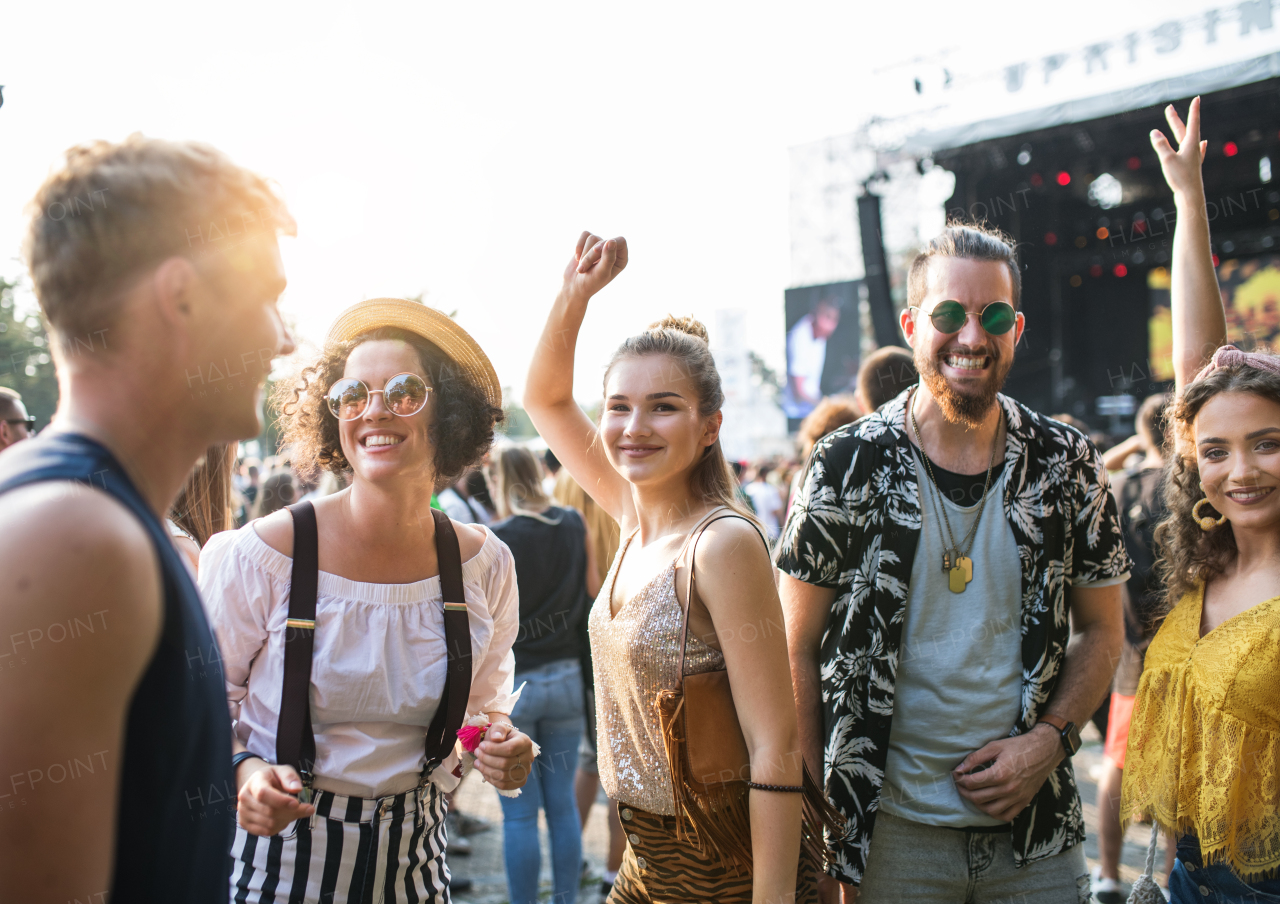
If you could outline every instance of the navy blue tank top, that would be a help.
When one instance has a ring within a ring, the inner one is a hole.
[[[14,444],[0,458],[0,493],[40,481],[77,481],[107,493],[131,511],[150,535],[162,571],[163,623],[158,645],[132,698],[127,714],[111,900],[122,902],[220,902],[227,901],[231,843],[234,837],[235,787],[231,764],[231,729],[220,657],[196,588],[161,521],[151,511],[116,459],[99,443],[77,434],[55,433]]]

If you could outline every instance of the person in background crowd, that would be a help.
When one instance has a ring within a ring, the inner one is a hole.
[[[1108,723],[1110,712],[1110,690],[1100,702],[1098,707],[1089,719],[1094,725],[1103,738],[1107,737],[1109,727]],[[1093,441],[1098,434],[1091,433],[1089,425],[1082,420],[1068,413],[1051,414],[1052,419],[1075,429],[1079,431]],[[1106,455],[1103,454],[1104,468],[1107,462]],[[1100,452],[1105,451],[1100,448]]]
[[[1165,426],[1163,415],[1163,407],[1168,404],[1169,398],[1165,393],[1148,397],[1135,415],[1135,433],[1128,438],[1114,445],[1103,454],[1104,463],[1110,472],[1114,472],[1132,469],[1144,469],[1144,463],[1155,449],[1156,456],[1163,460],[1162,446],[1167,438],[1161,435],[1149,436],[1145,425],[1150,416],[1143,413],[1146,406],[1157,406],[1162,410],[1159,419],[1160,426]],[[1157,405],[1156,399],[1164,399],[1164,405]]]
[[[1091,429],[1087,423],[1080,419],[1068,413],[1059,413],[1051,415],[1052,419],[1075,429],[1088,437]]]
[[[248,459],[242,465],[241,478],[239,482],[240,493],[243,498],[242,514],[239,520],[238,526],[243,526],[247,521],[261,489],[260,466],[256,459]]]
[[[260,493],[252,511],[250,520],[256,520],[267,516],[298,501],[299,490],[295,475],[291,467],[284,465],[281,469],[270,473],[262,485]]]
[[[1162,495],[1165,464],[1165,435],[1164,410],[1169,397],[1159,394],[1148,397],[1137,411],[1136,422],[1146,453],[1139,466],[1114,477],[1113,489],[1127,550],[1134,565],[1123,593],[1125,639],[1110,697],[1102,774],[1097,787],[1099,867],[1094,876],[1093,891],[1098,904],[1121,904],[1123,897],[1119,883],[1119,868],[1123,839],[1120,829],[1120,804],[1121,782],[1132,711],[1146,649],[1154,635],[1163,604],[1163,594],[1155,569],[1154,527],[1167,514]],[[1165,876],[1171,871],[1174,849],[1169,844]]]
[[[456,480],[452,485],[440,490],[437,496],[438,506],[454,520],[462,523],[487,524],[492,520],[484,507],[477,501],[472,498],[468,486],[471,471]]]
[[[236,444],[211,445],[193,470],[170,509],[166,524],[175,544],[194,571],[198,570],[200,550],[212,535],[234,527],[232,470],[235,462]]]
[[[1155,530],[1168,613],[1147,650],[1131,721],[1121,803],[1123,826],[1142,815],[1180,837],[1168,891],[1173,904],[1210,900],[1227,904],[1280,900],[1280,607],[1280,357],[1226,347],[1226,319],[1213,262],[1201,169],[1206,143],[1200,140],[1200,99],[1195,98],[1185,126],[1171,104],[1165,110],[1178,150],[1157,130],[1150,135],[1177,206],[1170,293],[1176,400],[1166,412],[1175,436],[1164,492],[1168,513]]]
[[[782,520],[785,516],[786,505],[781,491],[766,479],[773,470],[768,463],[763,462],[753,468],[751,480],[743,486],[744,492],[750,497],[753,509],[763,525],[771,543],[776,540],[780,532]]]
[[[300,501],[313,502],[318,499],[338,492],[347,486],[345,475],[326,470],[313,484],[307,484],[311,488],[302,496]]]
[[[922,381],[876,411],[817,442],[777,556],[805,755],[811,770],[824,769],[827,792],[848,820],[845,836],[827,839],[846,901],[859,885],[862,904],[1013,900],[1075,904],[1089,896],[1081,804],[1070,759],[1080,744],[1078,729],[1104,696],[1122,640],[1120,591],[1130,567],[1101,458],[1084,436],[1000,394],[1025,323],[1020,306],[1021,273],[1011,241],[984,227],[952,225],[929,243],[908,271],[908,306],[900,320]]]
[[[626,242],[582,233],[532,360],[524,402],[536,427],[572,475],[619,524],[626,536],[589,618],[599,716],[600,779],[610,797],[619,802],[630,843],[609,899],[616,904],[693,900],[719,903],[813,900],[816,866],[808,856],[801,866],[802,767],[796,756],[795,710],[781,632],[742,630],[781,619],[767,547],[755,522],[738,509],[733,479],[719,442],[723,393],[702,325],[690,319],[667,318],[621,344],[605,372],[604,406],[597,426],[577,406],[572,393],[576,340],[589,300],[627,266]],[[680,774],[659,719],[658,692],[680,688],[686,674],[712,671],[726,668],[750,761],[750,789],[724,788],[725,807],[711,816]],[[737,852],[745,847],[754,854],[745,870]],[[687,641],[677,613],[688,606]],[[706,577],[694,586],[692,570],[697,563]]]
[[[551,498],[554,494],[557,476],[562,469],[559,461],[549,448],[543,451],[542,462],[546,470],[546,475],[543,479],[542,483],[544,494]]]
[[[483,456],[502,417],[500,385],[482,349],[447,316],[415,301],[376,298],[358,303],[339,315],[318,358],[294,380],[276,383],[280,422],[293,461],[302,472],[348,471],[352,485],[294,512],[279,511],[237,530],[215,535],[202,551],[200,578],[226,666],[225,700],[235,721],[236,836],[230,851],[234,869],[224,892],[237,904],[284,899],[309,904],[339,899],[448,902],[444,791],[456,784],[457,752],[448,753],[436,769],[423,740],[444,697],[448,659],[443,560],[455,536],[471,661],[466,714],[486,714],[491,724],[477,751],[476,768],[500,790],[523,787],[533,761],[532,743],[508,721],[519,610],[513,561],[507,548],[485,528],[436,520],[429,503],[436,483],[450,481]],[[286,671],[285,644],[297,626],[287,625],[294,572],[295,518],[312,512],[318,543],[308,712],[281,720]],[[315,753],[310,780],[277,758],[278,730],[307,718],[300,730],[313,732]]]
[[[886,346],[871,353],[862,363],[859,369],[854,397],[862,415],[873,413],[890,400],[897,397],[904,390],[918,382],[919,377],[910,350],[897,346]]]
[[[491,496],[483,468],[478,467],[468,472],[465,478],[466,483],[465,487],[469,502],[478,503],[486,518],[484,523],[488,524],[497,518],[497,508]]]
[[[49,333],[61,393],[54,425],[0,455],[0,636],[18,639],[22,669],[7,670],[0,706],[0,759],[11,797],[0,825],[0,872],[5,900],[55,903],[87,896],[134,904],[214,904],[225,899],[234,814],[224,803],[231,781],[231,734],[221,657],[194,583],[162,522],[194,466],[209,446],[258,435],[262,431],[261,398],[273,358],[294,348],[276,305],[286,283],[276,233],[293,233],[293,221],[267,182],[208,145],[157,140],[136,134],[119,143],[100,141],[72,147],[32,200],[24,253]],[[82,631],[73,642],[41,644],[32,627],[71,623],[76,618],[107,630]],[[110,200],[59,219],[43,213],[98,194]],[[111,337],[105,349],[72,355],[76,339],[100,331]],[[220,242],[202,230],[225,219],[239,226],[236,240]],[[235,381],[210,376],[209,361],[241,361]],[[74,753],[92,762],[90,766],[62,767]]]
[[[593,666],[590,653],[590,645],[584,618],[580,640],[580,657],[583,675],[586,725],[579,751],[578,769],[574,781],[575,794],[581,825],[585,832],[600,783],[596,744],[596,713]],[[620,544],[620,530],[617,522],[585,493],[565,468],[559,468],[553,499],[564,506],[572,507],[583,516],[594,552],[597,586],[602,586],[609,566]],[[609,843],[600,891],[601,902],[607,898],[622,862],[626,839],[616,807],[611,807],[606,810],[609,829]]]
[[[802,465],[796,472],[789,483],[788,514],[800,488],[807,463],[814,447],[821,438],[862,416],[861,404],[850,394],[839,394],[823,398],[808,416],[801,423],[796,437],[801,454]]]
[[[19,392],[8,387],[0,386],[0,451],[22,440],[30,438],[34,434],[35,418],[28,415]]]
[[[487,474],[501,519],[492,525],[493,533],[512,550],[519,590],[520,630],[515,643],[515,682],[525,688],[511,713],[512,722],[542,748],[524,794],[517,798],[502,798],[505,861],[511,904],[536,904],[541,860],[538,833],[539,808],[545,813],[550,838],[554,904],[576,904],[581,862],[581,828],[574,799],[573,778],[585,722],[583,684],[580,660],[582,631],[590,601],[598,591],[601,583],[591,539],[581,515],[574,509],[555,506],[542,492],[539,465],[531,453],[520,446],[504,446],[491,454]]]
[[[749,494],[747,494],[743,485],[743,476],[746,469],[743,462],[734,460],[729,462],[730,467],[734,481],[736,496],[743,505],[753,513],[755,513],[754,504]]]
[[[1115,441],[1111,434],[1104,431],[1093,430],[1086,435],[1103,456],[1114,447]]]

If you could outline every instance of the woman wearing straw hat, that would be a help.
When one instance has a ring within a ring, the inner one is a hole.
[[[510,726],[514,660],[511,649],[518,631],[517,585],[510,551],[486,528],[455,523],[430,508],[430,496],[484,456],[501,415],[501,394],[493,368],[471,337],[444,315],[417,302],[376,298],[352,306],[334,324],[320,358],[277,392],[286,442],[298,470],[350,472],[353,484],[339,493],[295,506],[210,540],[201,557],[201,586],[221,648],[235,733],[237,826],[230,894],[234,901],[284,900],[449,901],[443,795],[457,783],[456,732],[464,719],[492,723],[476,754],[477,769],[500,791],[523,786],[535,753],[530,739]]]

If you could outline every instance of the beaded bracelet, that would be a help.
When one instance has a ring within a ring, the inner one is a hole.
[[[750,789],[775,792],[796,793],[804,793],[804,786],[793,786],[765,784],[748,781],[747,784]]]

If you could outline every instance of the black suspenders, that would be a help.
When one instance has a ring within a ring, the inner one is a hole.
[[[283,686],[276,744],[276,763],[292,765],[300,774],[304,788],[298,799],[309,802],[316,755],[315,739],[310,715],[309,692],[314,641],[318,567],[318,536],[314,509],[310,501],[288,506],[294,522],[294,551],[285,638]],[[425,776],[449,755],[465,717],[472,673],[472,655],[459,546],[455,530],[447,516],[433,509],[443,606],[447,661],[446,680],[440,702],[425,737],[426,761]]]

